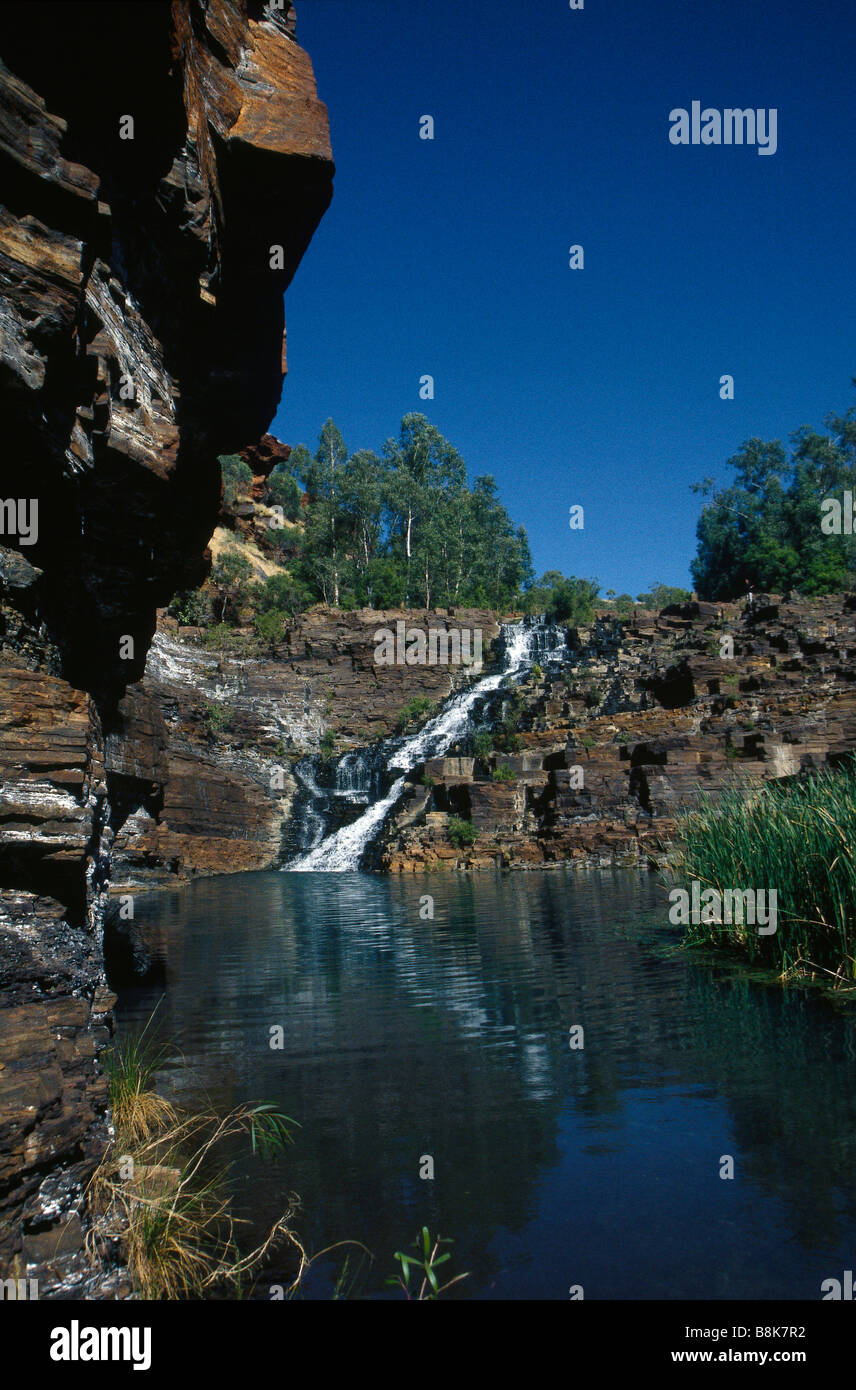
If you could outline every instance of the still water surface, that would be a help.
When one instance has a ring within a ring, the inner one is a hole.
[[[174,1050],[159,1076],[159,1088],[189,1108],[210,1098],[222,1110],[247,1100],[272,1101],[301,1124],[294,1147],[273,1167],[238,1153],[238,1211],[261,1232],[298,1192],[303,1203],[296,1227],[309,1254],[346,1237],[362,1241],[377,1257],[358,1288],[365,1297],[383,1294],[383,1280],[422,1224],[456,1239],[448,1271],[473,1273],[447,1297],[568,1299],[570,1285],[583,1285],[586,1299],[717,1298],[819,1298],[821,1281],[856,1267],[856,1035],[853,1023],[819,999],[760,986],[726,967],[672,950],[663,890],[653,876],[619,871],[582,876],[562,871],[479,875],[257,874],[203,880],[180,892],[136,898],[136,915],[162,932],[167,954],[166,986],[123,991],[118,1016],[121,1031],[139,1027],[159,998],[160,1035]],[[329,1298],[342,1255],[315,1264],[302,1296]],[[418,1177],[423,1154],[434,1157],[435,1181]],[[284,1027],[284,1050],[270,1050],[270,1027]],[[584,1049],[569,1048],[569,1028],[583,1025]],[[722,1156],[734,1156],[734,1181],[719,1177]],[[434,897],[434,921],[420,919],[420,899]],[[264,1274],[259,1294],[283,1274]]]

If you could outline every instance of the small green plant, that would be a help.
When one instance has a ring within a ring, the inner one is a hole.
[[[401,709],[396,721],[396,733],[403,733],[409,725],[423,717],[431,708],[432,702],[428,696],[415,696]]]
[[[739,685],[739,676],[736,674],[728,674],[722,678],[722,685],[731,689],[736,689]]]
[[[252,492],[253,474],[248,464],[236,454],[219,456],[223,488],[223,497],[226,507],[233,507],[240,497],[249,498]]]
[[[183,626],[204,626],[209,619],[209,607],[207,599],[200,590],[188,590],[176,594],[171,601],[167,611],[173,617]]]
[[[538,663],[534,663],[530,670],[530,676],[533,681],[540,681],[543,677],[543,671],[541,667]]]
[[[484,759],[493,751],[493,739],[491,733],[485,730],[481,730],[472,735],[470,741],[471,752],[474,757]]]
[[[468,1273],[459,1274],[441,1285],[438,1280],[436,1270],[452,1257],[449,1252],[439,1253],[441,1246],[453,1243],[449,1238],[432,1237],[426,1225],[413,1243],[417,1252],[416,1256],[397,1251],[394,1258],[400,1263],[401,1273],[386,1280],[387,1284],[399,1287],[403,1290],[408,1300],[426,1301],[435,1300],[452,1285],[468,1277]],[[417,1271],[412,1293],[410,1282],[413,1270]]]
[[[205,702],[202,718],[207,732],[213,735],[229,730],[232,726],[234,718],[234,711],[229,705]]]
[[[519,752],[522,745],[522,740],[520,735],[516,733],[504,733],[497,738],[497,747],[502,751],[508,753],[515,753]]]
[[[587,733],[583,733],[579,735],[579,740],[578,740],[582,747],[588,750],[595,746],[595,740],[593,736]]]
[[[202,642],[206,648],[223,651],[235,645],[234,633],[226,623],[216,623],[206,629],[202,634]]]
[[[333,730],[328,729],[324,733],[320,741],[320,750],[322,757],[326,760],[332,756],[335,749],[336,741],[336,736]]]
[[[284,613],[273,611],[257,613],[254,618],[254,624],[260,644],[268,647],[271,652],[275,652],[278,643],[282,640],[286,618]]]
[[[492,781],[499,783],[512,783],[515,779],[515,774],[509,764],[505,763],[495,767],[491,773]]]
[[[449,838],[456,847],[462,849],[473,845],[477,837],[477,832],[471,820],[467,820],[456,816],[450,816],[447,827],[447,831]]]
[[[429,774],[423,772],[421,779],[420,778],[422,785],[429,789],[433,789],[435,785],[435,779]]]

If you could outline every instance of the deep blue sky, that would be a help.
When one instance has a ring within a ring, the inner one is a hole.
[[[289,442],[315,444],[321,423],[332,415],[351,449],[381,446],[408,410],[423,410],[461,451],[471,476],[492,472],[514,520],[528,530],[537,573],[554,567],[636,595],[655,580],[688,586],[699,504],[688,485],[708,473],[727,481],[726,461],[747,437],[781,438],[854,400],[854,172],[856,3],[838,0],[587,0],[584,11],[571,11],[566,0],[453,0],[297,0],[297,35],[313,59],[320,97],[329,105],[336,172],[334,199],[286,296],[289,373],[273,431]],[[778,151],[762,157],[754,147],[671,146],[668,111],[697,100],[710,107],[778,108]],[[585,270],[568,269],[568,247],[577,241],[585,247]],[[435,116],[435,141],[420,140],[417,121],[425,112]],[[419,402],[421,374],[435,376],[435,401]],[[585,506],[585,531],[568,529],[572,503]],[[735,401],[719,400],[719,377],[735,377]]]

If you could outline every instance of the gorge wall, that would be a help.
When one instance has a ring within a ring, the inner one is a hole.
[[[445,757],[424,765],[432,790],[414,787],[400,824],[390,821],[378,865],[393,872],[440,867],[537,867],[657,862],[674,833],[676,812],[730,785],[751,785],[836,764],[856,747],[856,598],[840,595],[811,600],[759,596],[750,612],[738,604],[693,603],[621,622],[603,615],[588,629],[569,632],[561,661],[522,683],[514,703],[519,752],[494,752],[484,759]],[[455,848],[448,836],[449,813],[472,820],[478,838],[470,849]],[[421,803],[421,814],[414,824],[414,799]]]
[[[217,454],[251,446],[267,428],[279,401],[285,366],[283,294],[331,197],[333,175],[326,108],[317,99],[311,61],[296,43],[293,6],[269,10],[246,0],[157,0],[153,3],[5,5],[0,56],[0,380],[4,430],[0,582],[0,1273],[38,1278],[42,1297],[106,1286],[84,1257],[86,1182],[106,1143],[106,1086],[98,1058],[109,1037],[111,998],[103,976],[102,927],[116,816],[129,776],[162,779],[156,740],[150,739],[149,762],[130,767],[120,737],[128,716],[125,690],[142,676],[159,605],[203,578],[221,497]],[[148,718],[146,705],[130,699],[138,723]]]
[[[377,666],[374,633],[407,617],[408,624],[481,630],[487,659],[500,630],[494,614],[459,608],[452,613],[394,610],[345,612],[315,608],[297,617],[273,652],[248,638],[218,652],[165,617],[150,651],[143,681],[130,688],[119,706],[119,722],[107,745],[116,788],[112,803],[114,841],[111,886],[114,895],[183,881],[200,874],[269,868],[283,860],[285,832],[299,786],[294,767],[304,756],[318,755],[325,735],[334,737],[330,752],[338,756],[393,735],[402,710],[415,695],[427,697],[435,710],[471,674],[466,666]]]
[[[480,723],[496,733],[510,731],[517,751],[495,750],[477,759],[465,742],[416,768],[374,849],[373,865],[392,872],[439,868],[515,868],[657,862],[675,830],[675,813],[695,801],[700,791],[792,775],[834,763],[856,747],[856,607],[848,596],[811,600],[759,599],[748,613],[742,605],[694,603],[621,621],[603,610],[590,627],[553,632],[551,647],[532,672],[490,698]],[[482,628],[487,663],[499,653],[498,615],[474,610],[346,613],[319,607],[297,617],[273,651],[244,635],[225,651],[212,650],[196,634],[163,617],[141,682],[128,690],[107,747],[114,776],[112,892],[120,894],[184,881],[199,874],[274,867],[296,850],[300,761],[311,756],[319,779],[325,768],[318,749],[337,759],[394,735],[401,710],[416,696],[428,696],[432,713],[455,687],[475,678],[466,667],[374,664],[374,633],[406,616],[408,625]],[[471,820],[478,838],[470,848],[456,847],[449,835],[450,816]]]

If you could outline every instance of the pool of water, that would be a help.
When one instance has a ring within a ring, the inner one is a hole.
[[[248,1099],[275,1103],[301,1126],[284,1158],[272,1166],[236,1150],[237,1212],[260,1234],[298,1192],[302,1206],[295,1225],[309,1254],[346,1239],[361,1241],[376,1258],[363,1266],[355,1293],[387,1297],[383,1282],[422,1224],[454,1240],[448,1272],[471,1272],[448,1298],[568,1299],[571,1286],[583,1286],[585,1299],[819,1299],[821,1282],[856,1267],[856,1034],[853,1023],[820,999],[762,986],[715,963],[674,949],[665,892],[652,875],[618,871],[584,875],[561,872],[468,875],[256,874],[203,880],[180,892],[136,898],[136,919],[156,926],[167,947],[167,984],[120,992],[119,1031],[138,1028],[160,998],[156,1018],[171,1055],[159,1075],[159,1088],[188,1108],[209,1101],[224,1110]],[[345,1250],[314,1263],[301,1296],[329,1299]],[[284,1276],[275,1263],[259,1280],[258,1297]],[[584,1046],[572,1049],[569,1029],[582,1025]],[[270,1048],[275,1027],[285,1030],[282,1050]],[[733,1159],[734,1179],[720,1177],[726,1155]]]

